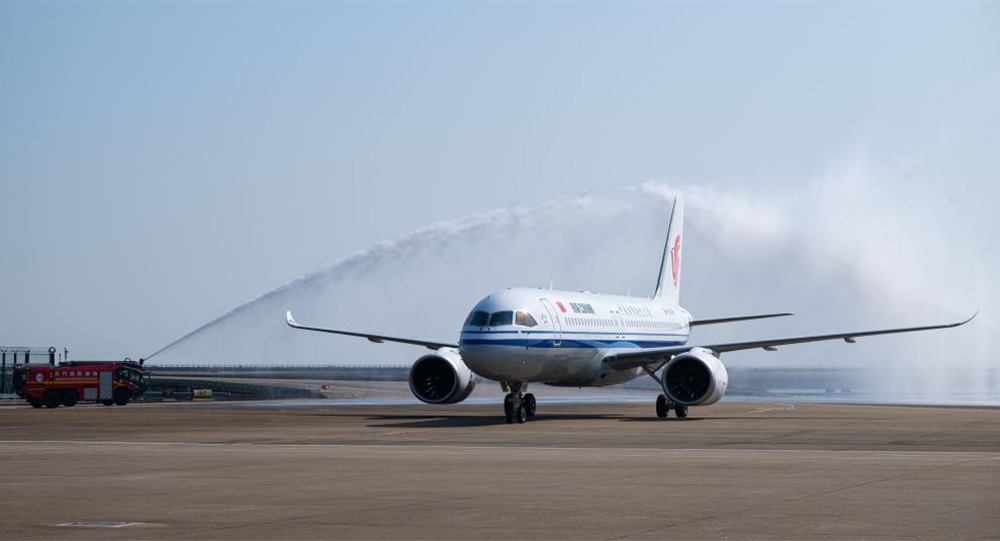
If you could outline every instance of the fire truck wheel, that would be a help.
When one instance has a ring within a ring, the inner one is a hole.
[[[114,403],[114,401],[112,400],[101,400],[100,403],[105,406],[112,406]]]
[[[78,400],[77,391],[73,390],[68,390],[63,392],[62,397],[62,405],[66,407],[74,407]]]
[[[30,398],[29,397],[28,402],[33,408],[39,408],[43,405],[41,399]]]
[[[45,392],[44,399],[44,405],[48,408],[57,408],[60,404],[61,401],[58,392],[54,390],[50,390]]]
[[[128,390],[120,389],[114,392],[114,403],[119,406],[124,406],[129,403],[130,395]]]

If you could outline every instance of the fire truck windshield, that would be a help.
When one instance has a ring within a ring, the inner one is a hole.
[[[116,376],[119,381],[135,383],[138,387],[143,385],[143,378],[141,372],[128,368],[121,368],[117,370]]]

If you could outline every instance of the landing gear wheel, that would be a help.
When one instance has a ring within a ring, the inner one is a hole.
[[[504,410],[506,423],[510,424],[514,422],[514,410],[513,397],[511,394],[507,394],[504,399]]]
[[[527,417],[534,417],[536,412],[536,400],[534,395],[530,393],[524,395],[523,400],[524,408],[526,412]]]
[[[57,408],[61,402],[60,397],[57,391],[51,390],[45,393],[44,398],[44,403],[45,407],[50,408]]]
[[[527,388],[527,383],[521,382],[512,383],[508,382],[501,385],[505,391],[509,391],[504,400],[504,407],[505,419],[507,423],[516,423],[520,424],[525,422],[528,416],[532,414],[534,410],[534,398],[531,394],[525,395],[523,391]],[[528,405],[529,398],[530,396],[531,409],[529,414]]]
[[[673,408],[678,418],[686,418],[688,413],[688,406],[677,405]]]
[[[120,389],[114,392],[114,403],[119,406],[123,406],[127,405],[130,399],[130,394],[128,390]]]
[[[657,396],[656,403],[656,413],[657,417],[661,418],[665,418],[668,416],[669,408],[667,402],[666,396],[662,394]]]
[[[63,392],[61,399],[62,405],[66,407],[74,407],[77,403],[78,399],[77,392],[73,390],[69,390]]]

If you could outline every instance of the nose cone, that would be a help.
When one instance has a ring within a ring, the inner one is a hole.
[[[489,295],[478,302],[462,330],[459,343],[461,356],[471,370],[481,377],[497,380],[515,380],[521,378],[525,370],[524,359],[530,342],[537,331],[544,329],[542,325],[544,309],[538,300],[537,290],[507,289]],[[546,313],[544,320],[549,321]],[[522,312],[522,316],[518,317],[518,312]]]

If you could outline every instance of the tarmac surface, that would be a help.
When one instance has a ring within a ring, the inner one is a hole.
[[[540,401],[537,418],[523,425],[504,425],[499,405],[416,406],[270,405],[257,407],[226,403],[135,404],[124,407],[81,406],[48,410],[6,406],[0,413],[0,539],[88,538],[117,539],[455,539],[864,538],[1000,538],[1000,409],[809,404],[724,403],[692,410],[689,419],[656,420],[650,404],[571,404]]]

